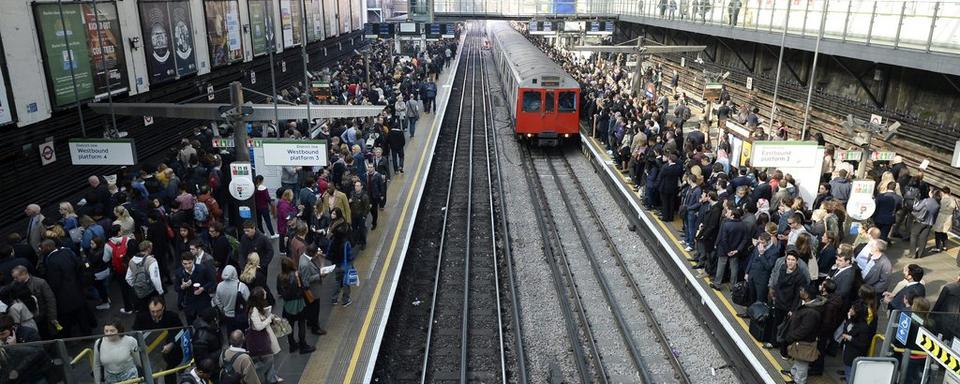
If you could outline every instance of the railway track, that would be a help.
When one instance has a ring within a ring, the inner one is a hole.
[[[501,303],[501,287],[494,196],[500,185],[494,183],[493,173],[497,169],[496,148],[491,146],[488,122],[488,99],[485,93],[478,37],[471,35],[465,48],[466,70],[455,126],[447,125],[446,129],[456,129],[441,230],[439,250],[420,382],[465,382],[470,381],[507,383],[507,363]],[[513,283],[506,285],[514,298]]]
[[[569,341],[581,382],[638,382],[650,383],[673,382],[690,383],[689,378],[669,343],[669,339],[654,316],[649,304],[626,265],[615,243],[607,231],[589,195],[564,155],[526,148],[523,154],[523,166],[542,237],[545,241],[544,249],[558,295],[565,300],[561,300],[562,311]]]

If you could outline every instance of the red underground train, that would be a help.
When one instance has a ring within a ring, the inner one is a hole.
[[[505,21],[487,21],[486,29],[497,71],[501,80],[517,136],[522,139],[532,140],[541,145],[557,145],[563,140],[579,140],[579,99],[580,87],[576,80]]]

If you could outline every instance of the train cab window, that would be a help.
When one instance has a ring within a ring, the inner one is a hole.
[[[546,112],[553,112],[554,110],[554,97],[555,97],[553,92],[549,92],[545,93],[545,97],[546,96],[544,101],[545,111]]]
[[[542,100],[540,92],[532,91],[525,91],[523,95],[522,104],[522,108],[523,112],[540,112],[541,108]]]
[[[576,109],[576,96],[575,92],[560,92],[558,100],[558,108],[559,112],[574,112]]]

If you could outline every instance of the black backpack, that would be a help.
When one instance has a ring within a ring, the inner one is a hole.
[[[220,375],[220,384],[242,384],[244,379],[242,374],[238,371],[234,369],[234,363],[237,358],[242,355],[247,355],[247,352],[238,352],[233,357],[228,360],[225,360],[225,350],[221,355],[220,359],[222,364]]]

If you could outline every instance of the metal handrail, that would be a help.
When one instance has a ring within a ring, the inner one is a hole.
[[[774,0],[772,5],[766,0],[708,0],[709,7],[703,7],[703,0],[673,0],[677,8],[671,8],[669,0],[622,0],[611,2],[574,2],[570,0],[500,0],[496,6],[480,9],[470,6],[464,0],[439,0],[434,3],[435,13],[513,17],[591,17],[665,19],[680,23],[723,25],[734,28],[780,33],[785,29],[789,35],[814,37],[819,31],[825,2],[801,2],[794,0]],[[953,55],[960,55],[960,34],[954,31],[960,30],[960,3],[942,1],[902,0],[898,1],[880,0],[869,2],[854,0],[834,0],[827,5],[824,39],[902,49],[909,49]],[[735,27],[732,22],[731,1],[735,5],[739,3]],[[687,7],[684,13],[679,8],[682,4]],[[893,28],[879,28],[882,24]],[[787,13],[792,16],[787,24]]]

